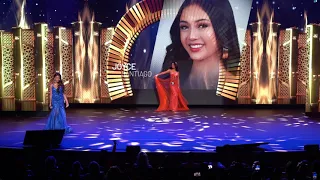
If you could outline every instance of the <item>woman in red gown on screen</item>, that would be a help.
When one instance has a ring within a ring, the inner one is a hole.
[[[185,111],[189,110],[186,100],[182,94],[180,87],[179,78],[179,74],[177,62],[172,62],[169,70],[160,73],[155,76],[155,82],[157,90],[160,103],[158,108],[157,111]],[[166,75],[164,74],[169,74],[169,78],[163,79],[158,77],[161,75]]]

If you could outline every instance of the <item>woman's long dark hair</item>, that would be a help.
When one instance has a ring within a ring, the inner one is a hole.
[[[172,66],[173,63],[175,65],[175,69],[178,73],[179,71],[178,63],[175,61],[173,62],[171,62],[171,66],[168,68],[173,69]]]
[[[170,30],[170,34],[172,42],[166,49],[167,53],[163,65],[163,70],[168,69],[168,66],[171,66],[171,62],[175,61],[179,62],[180,68],[180,77],[182,82],[188,78],[193,63],[190,59],[189,55],[182,45],[180,37],[180,18],[184,9],[189,6],[194,4],[200,6],[208,15],[211,21],[218,43],[219,50],[223,55],[223,49],[227,49],[228,53],[228,59],[240,59],[240,52],[237,31],[232,8],[228,0],[185,0],[180,9],[174,21]]]
[[[60,81],[58,83],[58,89],[57,87],[58,91],[56,92],[60,93],[60,87],[62,91],[63,94],[64,92],[64,86],[61,75],[60,73],[56,72],[54,75],[54,79],[57,75],[58,76],[60,77]]]

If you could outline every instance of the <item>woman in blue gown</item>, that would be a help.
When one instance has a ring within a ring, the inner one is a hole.
[[[49,107],[51,110],[45,129],[48,130],[52,130],[65,129],[65,133],[70,133],[72,129],[67,125],[65,108],[64,105],[64,101],[66,104],[66,109],[69,105],[68,101],[64,93],[64,85],[62,81],[61,76],[59,73],[55,73],[53,82],[50,86],[50,93],[49,100],[50,102]]]

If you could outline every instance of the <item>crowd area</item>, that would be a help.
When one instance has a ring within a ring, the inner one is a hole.
[[[75,152],[70,152],[66,154],[55,155],[49,152],[43,153],[38,150],[26,150],[18,156],[13,153],[6,155],[2,152],[0,176],[1,180],[35,179],[52,180],[56,179],[85,180],[159,180],[171,180],[181,179],[186,180],[190,179],[235,180],[268,180],[306,180],[317,179],[320,172],[320,163],[316,158],[304,160],[289,160],[284,163],[270,163],[274,161],[268,158],[268,163],[263,162],[263,160],[251,161],[246,159],[245,155],[233,161],[228,160],[224,162],[223,158],[218,158],[219,161],[209,158],[205,160],[199,156],[191,155],[184,158],[177,158],[177,154],[163,154],[160,158],[150,160],[149,153],[141,152],[136,152],[129,158],[125,157],[114,152],[100,152],[99,156],[93,160],[87,157],[83,154],[78,154]],[[275,157],[274,162],[278,162]]]

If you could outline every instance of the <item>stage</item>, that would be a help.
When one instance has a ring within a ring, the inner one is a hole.
[[[68,123],[73,129],[73,133],[65,135],[59,149],[63,150],[92,151],[99,151],[103,149],[110,151],[113,144],[112,140],[118,140],[117,151],[124,152],[127,145],[140,145],[142,150],[146,152],[215,152],[217,146],[245,144],[268,142],[268,145],[262,145],[261,147],[268,151],[274,152],[301,151],[306,144],[320,144],[320,126],[320,122],[316,119],[304,116],[304,109],[255,109],[251,108],[247,109],[198,108],[193,108],[188,112],[167,112],[163,113],[155,112],[155,107],[151,108],[130,108],[126,109],[122,108],[95,109],[75,108],[70,107],[67,111],[67,119]],[[32,116],[10,116],[2,117],[0,123],[0,146],[3,148],[23,148],[23,142],[26,130],[43,130],[48,116],[40,116],[35,114]]]

